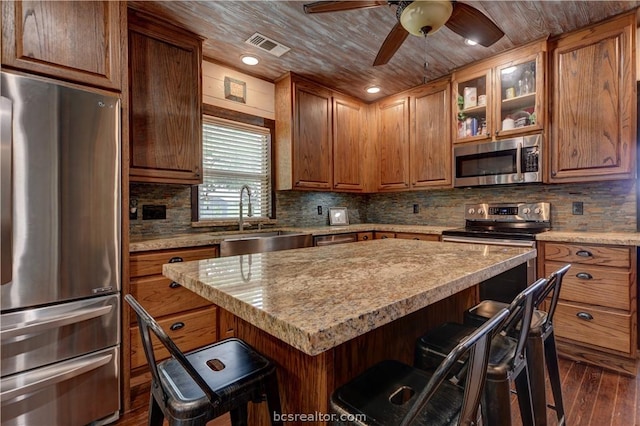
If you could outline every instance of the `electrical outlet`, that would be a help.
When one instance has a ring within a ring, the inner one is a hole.
[[[413,204],[413,213],[415,214],[419,213],[420,207],[419,209],[419,204]]]
[[[317,206],[317,213],[318,215],[322,215],[323,213],[323,211],[322,206]]]
[[[583,202],[573,202],[572,205],[572,214],[575,215],[583,215],[584,211],[583,206]]]

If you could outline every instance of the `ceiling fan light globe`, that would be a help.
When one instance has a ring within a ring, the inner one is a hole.
[[[444,25],[452,14],[453,8],[451,1],[425,0],[418,0],[410,3],[402,10],[400,17],[400,24],[411,34],[417,36],[424,36],[435,33]],[[422,28],[428,27],[427,34],[423,34]]]

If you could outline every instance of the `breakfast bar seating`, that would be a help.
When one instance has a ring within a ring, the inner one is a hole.
[[[345,418],[351,417],[355,421],[336,421],[335,425],[371,425],[414,424],[436,426],[476,424],[482,393],[484,388],[492,339],[509,315],[509,310],[505,308],[496,313],[493,317],[454,347],[434,372],[428,373],[394,360],[383,361],[336,390],[331,396],[331,411]],[[463,385],[453,384],[447,380],[450,373],[463,361],[467,367]]]
[[[270,412],[281,412],[277,381],[276,369],[272,362],[238,339],[227,339],[197,350],[184,354],[160,326],[129,293],[124,298],[134,311],[137,318],[144,350],[152,376],[148,421],[149,426],[162,426],[165,417],[170,426],[205,426],[208,421],[229,412],[233,426],[247,426],[247,406],[250,401],[258,403],[266,399]],[[153,343],[151,338],[152,333],[170,353],[170,358],[157,364]],[[282,425],[282,420],[271,419],[271,426]]]
[[[527,426],[534,426],[534,402],[531,397],[530,376],[525,349],[534,309],[534,302],[546,286],[547,280],[543,278],[524,289],[509,306],[510,315],[500,333],[492,340],[491,349],[482,409],[483,423],[494,426],[502,425],[507,426],[511,424],[511,382],[515,383],[518,396],[518,403],[523,424]],[[456,323],[446,323],[418,339],[416,347],[416,367],[427,370],[435,363],[438,363],[445,356],[449,348],[455,345],[475,330],[474,327]]]

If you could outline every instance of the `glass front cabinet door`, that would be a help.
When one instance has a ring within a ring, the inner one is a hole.
[[[454,98],[457,113],[453,131],[455,143],[495,139],[540,131],[543,127],[545,115],[543,97],[545,91],[544,64],[546,41],[536,42],[500,55],[455,73],[453,78]]]

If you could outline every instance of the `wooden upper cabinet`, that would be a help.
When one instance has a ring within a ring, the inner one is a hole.
[[[335,190],[362,191],[364,187],[364,176],[363,165],[365,165],[362,133],[363,129],[361,117],[363,113],[364,105],[359,102],[346,97],[334,94],[333,99],[333,186]]]
[[[332,109],[332,91],[292,73],[288,73],[276,82],[275,92],[276,103],[276,190],[298,189],[315,190],[332,190],[332,184]]]
[[[552,47],[552,103],[553,107],[549,156],[549,182],[574,182],[633,178],[635,174],[636,126],[636,99],[634,54],[636,41],[635,30],[636,23],[635,14],[629,14],[571,34],[556,41]]]
[[[410,163],[411,188],[436,187],[447,187],[452,185],[452,149],[450,131],[450,88],[448,80],[425,86],[411,93]]]
[[[474,64],[455,73],[453,79],[453,100],[455,119],[453,123],[454,142],[482,141],[543,131],[546,116],[545,99],[546,88],[544,75],[546,60],[547,40],[540,40]]]
[[[2,65],[69,81],[110,89],[121,90],[121,64],[122,42],[126,25],[126,3],[115,1],[23,1],[2,1]]]
[[[378,190],[409,189],[409,143],[410,133],[409,110],[409,98],[407,94],[388,98],[378,103],[377,115],[378,123],[378,155],[379,173]]]
[[[332,140],[331,117],[332,99],[330,90],[306,81],[296,81],[294,85],[294,144],[293,167],[294,184],[295,188],[332,189]]]
[[[130,125],[130,180],[142,182],[196,184],[202,183],[202,137],[201,90],[201,38],[181,29],[158,22],[138,12],[129,10]]]

